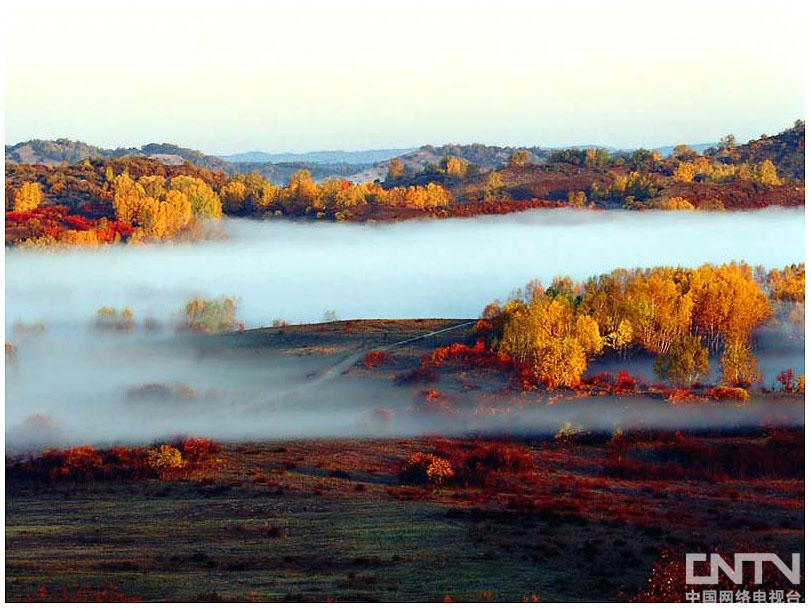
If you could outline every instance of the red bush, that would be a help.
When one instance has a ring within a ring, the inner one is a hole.
[[[82,208],[78,210],[89,215],[69,214],[67,207],[60,205],[47,205],[31,211],[21,212],[8,211],[5,216],[6,222],[6,241],[8,245],[20,243],[28,239],[34,239],[47,236],[60,242],[66,230],[92,230],[100,243],[112,243],[119,239],[124,240],[132,234],[133,228],[130,224],[107,218],[104,214],[111,214],[111,210],[105,208],[99,216],[96,210],[85,212]]]
[[[429,463],[428,458],[438,459],[449,464],[453,474],[444,481],[448,484],[458,486],[487,487],[493,485],[502,475],[510,473],[525,473],[533,471],[534,465],[530,452],[525,447],[498,442],[490,442],[458,443],[440,440],[436,444],[434,451],[429,455],[420,454],[426,458],[412,458],[401,471],[401,477],[405,476],[413,481],[415,474],[419,479],[421,467]]]
[[[186,461],[196,464],[201,464],[209,462],[216,455],[221,451],[220,446],[214,441],[208,438],[197,437],[199,438],[176,439],[169,443],[169,445],[179,450]]]
[[[620,370],[615,376],[608,372],[602,372],[595,375],[584,377],[580,384],[585,388],[598,389],[612,394],[619,395],[641,392],[645,389],[645,384],[640,380],[624,370]]]
[[[396,364],[396,359],[388,353],[384,351],[370,351],[365,354],[362,360],[362,365],[368,369]]]
[[[431,365],[438,366],[450,363],[459,364],[472,367],[487,367],[510,371],[513,367],[513,362],[509,357],[495,352],[486,347],[483,341],[479,340],[474,346],[457,343],[435,349],[432,353],[429,360]]]
[[[45,586],[41,586],[36,594],[23,597],[21,602],[33,603],[37,602],[58,603],[108,603],[141,602],[139,597],[122,593],[116,585],[111,585],[101,588],[80,588],[72,590],[65,588],[48,592]]]
[[[731,401],[746,402],[749,398],[749,394],[747,390],[741,387],[716,386],[708,389],[705,394],[709,399],[716,401]]]
[[[158,472],[148,464],[148,448],[116,447],[100,450],[90,446],[83,446],[64,449],[49,449],[36,456],[25,459],[6,459],[6,473],[8,478],[52,483],[62,481],[86,482],[104,480],[121,480],[144,479],[158,477]],[[213,456],[219,452],[219,446],[211,440],[204,438],[175,439],[169,444],[180,451],[187,471],[207,466],[212,462]]]

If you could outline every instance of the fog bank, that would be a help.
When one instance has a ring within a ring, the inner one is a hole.
[[[137,317],[153,316],[163,320],[193,295],[212,297],[230,295],[239,298],[239,316],[248,327],[267,326],[277,317],[294,323],[320,320],[326,310],[335,310],[340,318],[475,317],[486,304],[537,277],[546,283],[559,274],[581,279],[620,267],[717,263],[742,259],[751,264],[778,267],[804,260],[804,210],[770,209],[760,211],[708,213],[538,210],[504,216],[454,220],[413,221],[386,225],[361,225],[276,221],[224,220],[229,241],[194,244],[112,248],[90,252],[73,250],[50,253],[11,250],[6,253],[6,327],[16,319],[68,326],[82,325],[99,306],[132,307]]]
[[[343,318],[476,317],[486,303],[539,276],[545,283],[561,274],[580,279],[619,267],[714,264],[739,259],[773,268],[804,260],[803,210],[770,210],[742,213],[607,212],[547,210],[497,217],[363,226],[319,223],[224,221],[228,242],[45,252],[10,250],[6,252],[6,332],[17,352],[6,364],[6,428],[8,450],[81,443],[145,442],[174,435],[205,435],[224,440],[272,438],[403,436],[427,433],[553,433],[567,422],[597,431],[636,428],[722,428],[803,423],[803,409],[796,401],[754,400],[743,408],[725,404],[679,406],[642,398],[580,400],[547,405],[542,395],[524,397],[468,394],[455,397],[453,416],[430,416],[414,408],[421,387],[400,387],[383,377],[372,379],[343,374],[362,353],[323,354],[300,357],[268,351],[208,355],[174,336],[166,323],[190,296],[239,298],[238,316],[248,327],[269,325],[276,317],[293,322],[318,321],[329,308]],[[769,385],[779,370],[792,366],[799,375],[804,367],[804,338],[779,324],[763,328],[756,337],[756,353]],[[131,307],[139,323],[149,316],[164,324],[158,332],[104,333],[90,331],[89,323],[99,306]],[[593,369],[629,369],[629,362],[597,362]],[[650,362],[633,362],[645,368],[631,371],[650,376]],[[29,331],[11,330],[16,319],[29,325]],[[45,331],[32,331],[30,324],[41,321]]]

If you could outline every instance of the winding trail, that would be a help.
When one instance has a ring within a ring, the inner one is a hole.
[[[246,407],[244,411],[250,413],[271,412],[276,410],[281,406],[280,401],[318,387],[348,371],[363,357],[368,350],[368,345],[363,343],[354,350],[350,355],[334,364],[314,374],[310,374],[305,382],[292,388],[273,393],[260,396],[251,404]],[[404,345],[422,340],[461,328],[475,324],[476,320],[466,322],[437,330],[385,345],[375,347],[375,351],[390,351]]]

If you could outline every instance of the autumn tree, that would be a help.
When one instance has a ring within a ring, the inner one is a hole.
[[[550,296],[546,295],[527,304],[516,300],[504,306],[503,334],[497,342],[497,349],[526,367],[535,379],[552,389],[562,386],[569,387],[577,386],[590,358],[600,353],[603,347],[603,341],[596,321],[587,315],[579,314],[571,300],[564,295]]]
[[[690,274],[690,286],[688,295],[695,304],[692,326],[696,333],[705,337],[712,348],[716,351],[720,346],[721,342],[748,341],[755,328],[771,316],[772,312],[767,297],[754,278],[751,267],[744,264],[728,264],[719,266],[703,265]]]
[[[586,204],[587,200],[587,194],[583,191],[569,191],[567,197],[568,202],[571,206],[580,208]]]
[[[116,219],[139,227],[146,238],[161,239],[171,237],[187,226],[192,217],[192,205],[185,193],[175,189],[166,189],[162,183],[162,179],[155,176],[142,177],[136,183],[126,172],[113,179],[113,205]]]
[[[695,173],[692,163],[683,161],[678,164],[673,173],[673,179],[678,182],[684,182],[688,183],[693,181]]]
[[[209,185],[200,178],[186,175],[179,175],[171,179],[170,184],[170,188],[184,194],[188,199],[191,205],[192,214],[195,218],[204,219],[219,219],[222,214],[222,205],[219,197]]]
[[[729,134],[720,140],[718,146],[718,150],[721,152],[728,152],[734,150],[737,146],[737,142],[736,138],[733,134]]]
[[[498,200],[503,196],[504,181],[499,172],[495,171],[491,171],[486,178],[485,187],[485,200],[489,202]]]
[[[319,195],[319,189],[308,170],[302,169],[292,174],[285,189],[281,195],[291,209],[302,211],[311,208],[320,208]]]
[[[611,157],[607,150],[600,148],[590,148],[585,151],[584,162],[585,165],[591,167],[601,167],[609,164],[611,160]]]
[[[640,148],[632,152],[629,158],[629,163],[634,170],[640,170],[649,168],[653,163],[660,160],[661,156],[658,151],[652,151],[642,148]]]
[[[509,166],[514,167],[523,167],[529,162],[530,156],[528,151],[523,149],[519,149],[512,152],[509,158]]]
[[[701,342],[698,336],[678,336],[671,344],[666,353],[661,354],[654,362],[654,371],[658,376],[674,385],[683,386],[688,386],[707,378],[710,372],[708,350]]]
[[[805,298],[805,267],[804,263],[799,263],[784,267],[782,271],[774,269],[767,274],[765,279],[768,285],[772,298],[779,301],[800,302],[804,302]]]
[[[188,300],[185,306],[185,328],[195,332],[212,333],[233,331],[237,326],[236,317],[236,302],[233,298],[227,297],[220,300],[208,300],[200,298],[195,298]]]
[[[465,177],[469,169],[469,163],[467,160],[453,156],[447,156],[444,161],[444,172],[450,177],[460,179]]]
[[[385,203],[391,207],[395,207],[417,209],[428,209],[447,206],[450,201],[449,193],[440,185],[432,182],[425,186],[396,187],[387,191],[385,195]]]
[[[401,159],[398,157],[393,157],[389,162],[388,166],[388,170],[386,180],[388,182],[394,182],[400,179],[404,176],[405,172],[404,166]]]
[[[142,199],[147,196],[142,186],[138,185],[126,172],[115,177],[113,181],[113,206],[116,219],[126,223],[133,224]]]
[[[142,187],[146,196],[152,197],[156,199],[162,199],[166,194],[167,181],[165,177],[156,175],[147,175],[139,178],[137,183]]]
[[[36,182],[25,181],[14,195],[13,209],[17,212],[25,212],[35,210],[39,205],[42,199],[42,193],[40,185]]]
[[[246,207],[248,192],[244,181],[237,178],[232,178],[221,188],[219,194],[224,211],[229,214],[237,214],[247,210]]]
[[[675,339],[688,333],[691,325],[694,302],[691,296],[685,292],[684,277],[676,274],[673,269],[662,267],[649,270],[644,273],[636,274],[630,279],[624,289],[625,314],[634,330],[636,342],[646,350],[653,353],[662,354],[667,352]]]
[[[758,381],[762,380],[762,376],[759,371],[757,361],[752,352],[751,346],[745,341],[741,339],[734,339],[726,343],[720,361],[723,382],[731,386],[748,387]]]
[[[675,146],[671,154],[671,158],[678,160],[689,160],[694,158],[698,156],[698,154],[695,150],[688,146],[683,144]]]
[[[774,164],[771,160],[766,159],[759,164],[756,164],[754,170],[755,179],[758,183],[769,186],[778,186],[782,184],[782,182],[778,176],[776,168]]]

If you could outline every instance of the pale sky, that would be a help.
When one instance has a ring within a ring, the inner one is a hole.
[[[120,2],[6,0],[3,4],[5,39],[5,144],[29,139],[65,137],[107,147],[169,142],[218,154],[255,150],[272,152],[339,149],[350,150],[455,143],[556,146],[587,144],[627,147],[712,142],[731,132],[741,141],[784,129],[804,115],[806,17],[802,1],[738,2],[715,1],[512,2],[369,1],[197,2],[171,0]]]

